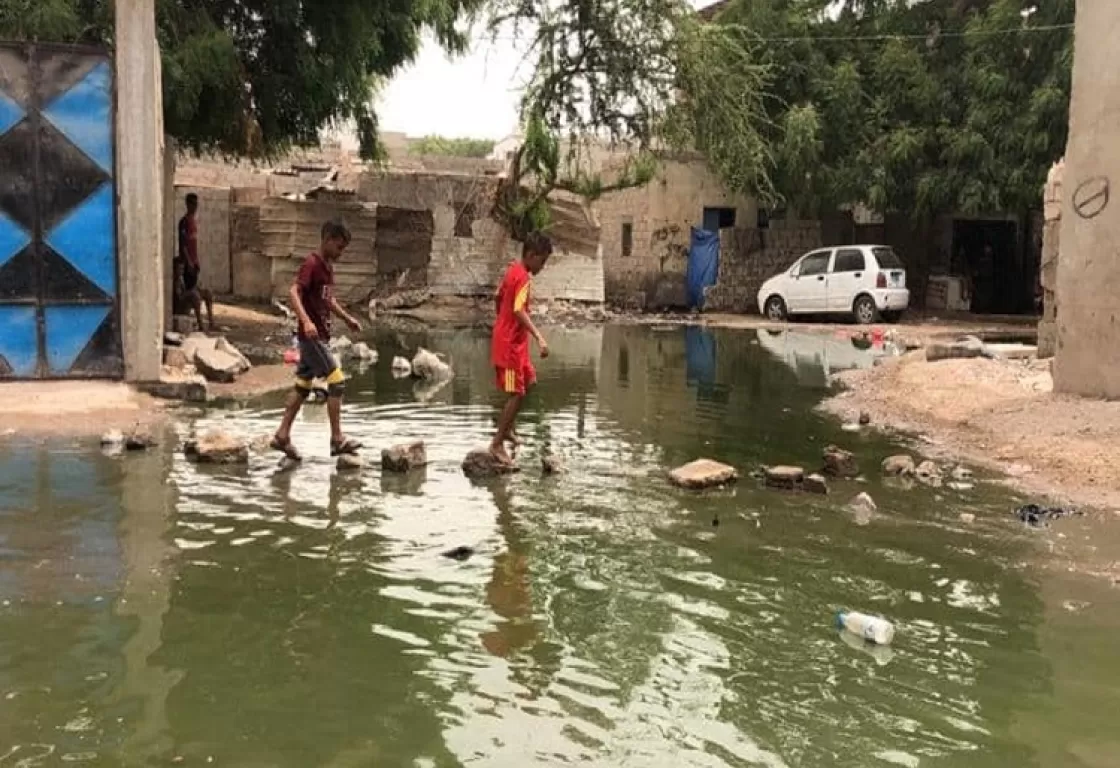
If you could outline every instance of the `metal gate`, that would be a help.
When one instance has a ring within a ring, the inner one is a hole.
[[[30,44],[0,44],[0,376],[14,378],[121,377],[124,369],[121,348],[116,231],[113,66],[104,50]]]

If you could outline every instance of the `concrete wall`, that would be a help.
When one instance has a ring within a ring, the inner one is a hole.
[[[1069,135],[1066,160],[1060,233],[1062,251],[1057,272],[1058,334],[1054,371],[1055,387],[1057,391],[1096,397],[1120,398],[1120,261],[1116,256],[1120,247],[1120,212],[1105,191],[1113,180],[1120,180],[1120,144],[1117,140],[1115,115],[1120,111],[1120,67],[1115,66],[1115,41],[1120,38],[1120,3],[1078,0],[1076,6],[1075,46]]]
[[[369,172],[361,176],[358,193],[362,200],[396,208],[431,212],[433,223],[428,282],[431,291],[437,295],[488,295],[497,283],[505,264],[506,230],[490,216],[499,181],[493,177],[419,173]]]
[[[268,300],[272,295],[271,272],[271,261],[264,253],[260,222],[261,206],[263,202],[263,190],[232,189],[229,222],[231,274],[231,289],[234,296],[252,300]]]
[[[187,194],[197,194],[199,198],[198,227],[198,246],[201,272],[200,285],[216,294],[230,294],[232,290],[232,276],[230,254],[230,205],[231,193],[229,188],[188,187],[176,184],[175,199],[176,250],[178,246],[178,235],[177,226],[180,219],[186,213],[185,198]]]
[[[654,180],[646,187],[625,190],[605,196],[594,204],[594,211],[601,227],[606,299],[611,302],[640,307],[681,306],[686,302],[684,285],[691,227],[701,225],[704,207],[726,207],[736,209],[736,226],[753,226],[757,220],[757,206],[753,200],[729,193],[701,160],[673,160],[665,163]],[[630,255],[623,255],[622,234],[624,224],[630,224],[633,232],[633,246]]]
[[[156,381],[161,374],[164,323],[165,267],[163,263],[165,228],[164,198],[165,142],[163,129],[161,61],[157,44],[153,0],[117,0],[114,6],[116,92],[117,114],[123,117],[116,121],[118,220],[117,238],[123,324],[122,337],[126,378],[131,381]]]
[[[1057,284],[1062,214],[1063,184],[1065,170],[1064,163],[1060,161],[1051,168],[1044,191],[1044,203],[1042,237],[1042,252],[1040,270],[1040,280],[1043,291],[1044,310],[1038,329],[1038,357],[1043,358],[1053,358],[1056,352],[1057,342]]]

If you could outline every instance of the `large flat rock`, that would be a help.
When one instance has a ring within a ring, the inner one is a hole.
[[[724,485],[735,482],[739,476],[738,471],[733,467],[708,459],[699,459],[690,463],[672,470],[669,474],[670,482],[679,487],[694,490],[699,490]]]
[[[479,448],[471,451],[463,461],[462,470],[470,479],[482,479],[496,477],[515,473],[519,471],[517,467],[505,464],[496,459],[490,452],[488,448]]]

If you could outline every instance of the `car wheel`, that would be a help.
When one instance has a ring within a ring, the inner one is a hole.
[[[881,313],[883,320],[890,324],[895,324],[899,322],[903,313],[894,309],[894,311],[885,311]]]
[[[857,297],[853,305],[853,313],[858,324],[867,325],[875,323],[879,316],[878,310],[873,298],[865,294]]]
[[[775,295],[768,298],[765,305],[766,316],[769,320],[776,321],[784,321],[787,317],[787,309],[784,300],[779,296]]]

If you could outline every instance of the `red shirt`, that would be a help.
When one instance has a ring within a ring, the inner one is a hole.
[[[190,268],[197,271],[200,266],[198,251],[198,225],[196,217],[185,214],[179,222],[179,255],[186,260]]]
[[[499,287],[497,300],[498,312],[492,335],[491,358],[493,366],[505,369],[519,369],[529,362],[529,332],[517,318],[515,313],[522,310],[528,313],[531,288],[531,276],[521,261],[517,261],[508,268]]]
[[[305,259],[297,273],[295,282],[298,287],[301,303],[306,313],[316,328],[320,339],[327,340],[330,335],[331,300],[333,296],[333,268],[326,259],[313,252]],[[303,328],[298,328],[298,337],[303,339]]]

